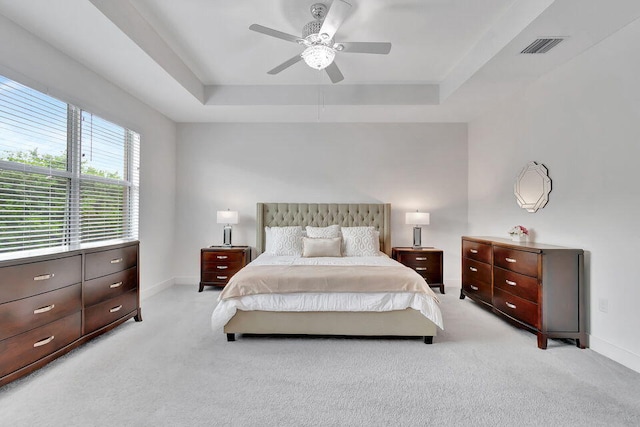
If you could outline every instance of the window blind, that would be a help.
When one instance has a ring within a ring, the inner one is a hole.
[[[71,105],[0,76],[0,252],[14,251],[138,237],[139,147],[140,138],[138,134]]]

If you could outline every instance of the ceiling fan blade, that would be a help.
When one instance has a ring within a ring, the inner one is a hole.
[[[329,39],[333,38],[336,32],[350,12],[351,5],[343,0],[334,0],[325,18],[319,33],[320,35],[327,34]]]
[[[330,65],[325,68],[325,70],[327,73],[332,82],[333,83],[337,83],[345,79],[335,62],[332,62]]]
[[[248,28],[253,31],[274,37],[293,42],[299,43],[303,40],[300,37],[289,34],[282,32],[257,24],[253,24]]]
[[[342,42],[338,44],[343,46],[342,52],[357,53],[380,54],[388,54],[391,49],[391,43],[385,42]]]
[[[300,55],[296,55],[273,69],[268,71],[268,74],[274,75],[279,73],[285,69],[302,60],[302,58]]]

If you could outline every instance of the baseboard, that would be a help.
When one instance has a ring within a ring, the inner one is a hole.
[[[164,290],[165,290],[174,285],[175,279],[172,278],[156,284],[148,288],[141,289],[140,297],[142,301],[143,300]]]
[[[594,336],[590,334],[589,339],[589,348],[598,353],[635,371],[640,373],[640,355],[635,354]]]

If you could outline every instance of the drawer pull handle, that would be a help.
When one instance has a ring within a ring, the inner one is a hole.
[[[123,258],[116,258],[118,259],[113,259],[109,262],[112,264],[117,264],[123,261]]]
[[[220,259],[226,259],[229,257],[225,255],[219,255],[215,258]]]
[[[470,271],[475,272],[479,271],[476,269],[478,268],[473,267],[469,267]]]
[[[111,288],[117,288],[123,285],[123,283],[121,280],[120,282],[114,283],[109,286]]]
[[[34,310],[33,314],[39,314],[47,312],[51,310],[55,307],[55,304],[50,304],[50,305],[39,308]]]
[[[516,282],[508,280],[505,280],[506,284],[510,285],[511,286],[516,286],[517,284]]]
[[[35,281],[38,281],[47,280],[52,278],[56,275],[52,273],[51,274],[47,274],[36,276],[32,279]]]
[[[228,266],[217,266],[217,268],[223,270],[228,268]]]
[[[478,252],[478,250],[474,249],[470,249],[470,252],[473,254],[477,254]]]
[[[33,347],[36,348],[47,344],[54,340],[55,336],[53,334],[52,336],[37,342],[33,344]]]
[[[227,276],[217,276],[215,277],[219,280],[225,280],[229,277]]]
[[[470,285],[470,288],[475,291],[478,291],[479,289],[479,288],[473,285]]]
[[[425,271],[428,269],[425,267],[416,267],[415,270],[418,271]]]
[[[516,305],[509,302],[505,302],[507,306],[508,307],[512,309],[516,309],[517,307]]]
[[[505,258],[507,262],[512,263],[516,263],[517,261],[516,259],[510,258]]]
[[[122,309],[122,307],[124,306],[120,305],[119,306],[111,308],[109,311],[111,313],[117,312]]]
[[[426,261],[427,259],[427,257],[416,257],[416,260],[419,261]]]

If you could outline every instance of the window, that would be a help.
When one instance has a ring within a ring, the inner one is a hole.
[[[60,246],[71,246],[83,243],[138,237],[139,163],[139,134],[109,122],[88,112],[0,76],[0,252],[6,252]]]

